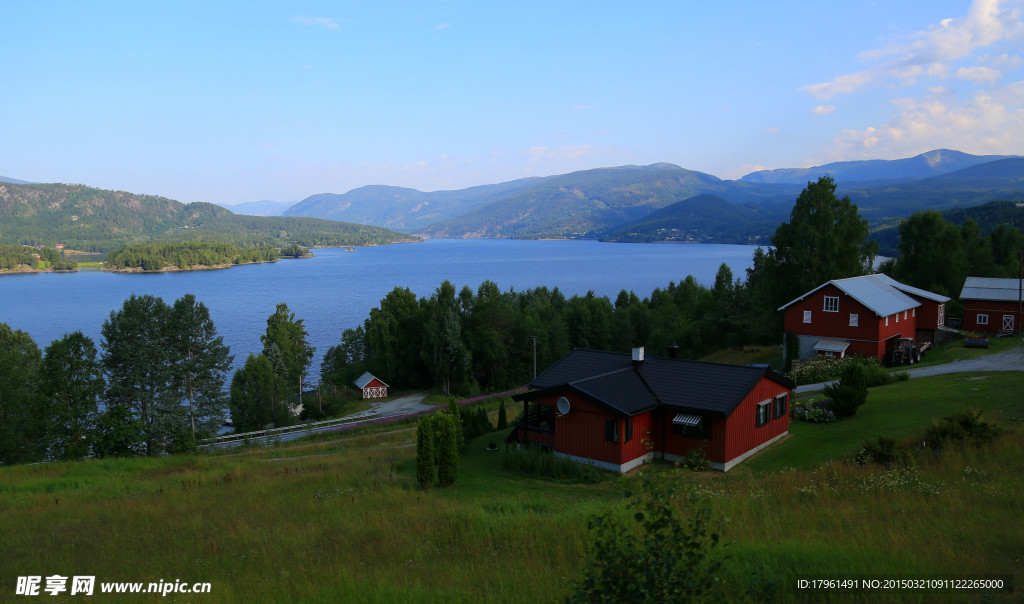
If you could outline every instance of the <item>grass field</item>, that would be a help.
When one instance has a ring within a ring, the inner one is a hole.
[[[359,434],[346,433],[274,447],[191,457],[89,461],[0,468],[0,600],[12,599],[17,576],[95,575],[99,581],[155,581],[211,582],[213,592],[199,596],[168,595],[166,601],[212,602],[461,601],[543,602],[564,600],[582,573],[587,556],[588,518],[615,504],[636,479],[614,477],[590,486],[556,483],[505,472],[488,444],[504,442],[504,432],[471,441],[455,487],[422,491],[414,489],[414,428],[380,426]],[[794,587],[797,578],[843,573],[938,577],[956,573],[1024,574],[1023,473],[1024,372],[920,378],[875,389],[855,418],[834,424],[793,424],[791,436],[727,473],[689,473],[655,463],[641,471],[663,472],[710,507],[728,545],[720,581],[727,601],[739,601],[756,571],[779,582],[780,601],[1019,601],[1020,594],[877,592],[799,592]],[[916,457],[914,465],[889,471],[841,463],[867,439],[883,434],[903,440],[922,434],[931,420],[961,408],[979,409],[1010,432],[990,448]],[[692,504],[682,498],[675,503],[684,515]],[[140,601],[145,596],[123,596],[124,601]]]

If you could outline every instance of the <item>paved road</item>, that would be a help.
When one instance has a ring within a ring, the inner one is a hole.
[[[905,371],[912,377],[924,377],[955,373],[989,371],[1024,371],[1024,346],[1018,346],[1012,349],[1002,352],[967,360],[958,360],[938,365],[905,369],[899,369],[899,371]],[[833,382],[820,383],[798,386],[793,392],[800,393],[821,390],[825,385]]]

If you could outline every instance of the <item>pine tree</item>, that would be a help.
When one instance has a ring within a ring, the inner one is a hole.
[[[224,392],[224,383],[233,358],[223,340],[217,333],[206,306],[196,300],[192,294],[187,294],[175,302],[171,310],[170,323],[173,327],[170,332],[174,366],[172,384],[179,396],[184,399],[187,409],[188,425],[192,444],[197,439],[197,430],[200,436],[215,433],[223,418],[223,411],[228,399]]]
[[[437,451],[438,479],[440,486],[447,487],[453,485],[458,476],[458,465],[460,453],[457,434],[459,430],[454,417],[449,413],[441,413],[435,415],[437,423],[437,429],[439,434]]]
[[[504,399],[501,399],[499,403],[497,426],[497,430],[502,430],[508,427],[507,411],[505,406]]]

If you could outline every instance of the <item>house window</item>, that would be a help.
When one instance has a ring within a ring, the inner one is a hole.
[[[900,317],[899,313],[896,313],[895,316],[895,322],[898,323],[899,323],[900,319]]]
[[[849,322],[849,326],[850,326],[854,327],[859,326],[859,314],[853,313],[851,313],[850,316]]]
[[[978,313],[976,323],[979,325],[988,325],[989,319],[987,314]]]
[[[774,400],[774,407],[773,418],[779,418],[787,414],[788,402],[788,393],[776,396]]]
[[[618,443],[618,420],[612,419],[607,419],[605,423],[606,424],[605,435],[607,441]]]
[[[908,317],[908,311],[905,310],[904,313],[904,317],[902,317],[906,320]]]
[[[885,326],[888,326],[889,324],[889,319],[888,315],[885,319]]]
[[[769,419],[771,404],[770,400],[760,402],[757,406],[756,427],[762,426],[768,423]]]
[[[803,322],[806,323],[811,323],[812,321],[812,311],[810,310],[804,310],[803,313]]]
[[[672,434],[697,439],[707,439],[711,438],[711,419],[702,417],[693,417],[684,422],[679,422],[673,421]]]
[[[633,418],[632,417],[625,419],[625,431],[624,442],[629,442],[633,437]]]
[[[829,312],[838,312],[839,306],[839,296],[824,296],[824,311]]]

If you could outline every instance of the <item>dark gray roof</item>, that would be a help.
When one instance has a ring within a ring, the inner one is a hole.
[[[574,349],[548,369],[529,385],[533,391],[517,395],[517,400],[531,400],[557,391],[570,390],[626,415],[634,415],[657,407],[728,416],[759,381],[766,377],[790,388],[795,386],[789,379],[765,366],[745,366],[648,356],[640,365],[634,365],[630,354],[582,349]]]
[[[1019,302],[1021,282],[1019,279],[973,277],[967,276],[960,295],[961,300],[979,300],[1013,302]]]

